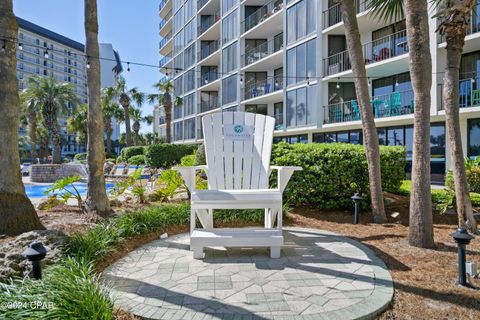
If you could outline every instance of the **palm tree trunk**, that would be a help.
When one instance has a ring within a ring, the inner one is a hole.
[[[111,119],[107,120],[106,118],[105,120],[106,124],[105,122],[106,140],[106,153],[110,154],[111,152],[111,147],[112,149],[111,142],[112,128],[111,123]]]
[[[1,76],[0,85],[0,112],[2,116],[0,120],[0,219],[0,234],[15,235],[37,229],[44,229],[30,200],[26,195],[20,171],[19,142],[18,136],[20,103],[18,93],[18,83],[16,73],[16,56],[17,44],[13,41],[6,41],[5,46],[5,52],[0,55],[0,72]],[[0,28],[4,37],[11,39],[17,39],[18,25],[13,11],[12,0],[0,0]]]
[[[37,132],[36,134],[37,128],[37,116],[35,112],[29,112],[28,117],[29,129],[29,133],[31,148],[31,158],[33,159],[37,158],[37,153],[36,149],[37,145]]]
[[[90,62],[91,67],[87,71],[88,101],[88,119],[87,123],[88,131],[87,154],[88,172],[88,186],[87,197],[85,204],[87,211],[98,215],[102,217],[106,217],[112,213],[106,191],[103,168],[105,160],[105,151],[103,135],[103,114],[100,101],[100,68],[98,37],[97,0],[85,0],[85,24],[86,46],[86,55],[93,58]]]
[[[134,134],[133,139],[134,137],[134,145],[137,146],[139,141],[139,134],[140,126],[139,122],[135,121],[134,121],[132,129],[133,129]]]
[[[432,66],[430,50],[428,4],[426,0],[405,0],[406,25],[410,62],[410,72],[414,96],[414,125],[412,175],[412,186],[410,204],[409,231],[409,243],[413,246],[425,248],[434,247],[432,214],[430,164],[430,113],[431,99],[430,92],[432,81]]]
[[[446,40],[447,44],[446,67],[444,78],[444,85],[443,92],[446,120],[447,132],[449,136],[449,145],[451,152],[452,168],[454,179],[458,220],[459,225],[468,228],[472,233],[477,233],[477,224],[473,215],[473,211],[469,191],[469,187],[465,170],[464,157],[462,146],[459,116],[459,71],[466,32],[466,24],[464,24],[463,16],[459,15],[458,24],[452,25],[446,28]],[[465,10],[467,13],[471,10]]]
[[[59,128],[56,117],[53,113],[48,111],[50,109],[46,108],[43,115],[45,123],[47,128],[48,134],[51,144],[53,148],[52,153],[52,163],[57,164],[61,164],[61,137]]]
[[[357,97],[360,107],[365,149],[367,159],[369,176],[370,192],[372,207],[372,212],[375,223],[385,223],[387,219],[384,205],[382,187],[379,143],[374,119],[374,115],[370,101],[369,91],[364,59],[356,15],[356,9],[354,0],[344,0],[341,5],[342,15],[344,23],[347,43]]]
[[[172,109],[172,102],[170,97],[166,92],[165,97],[165,102],[164,109],[165,113],[166,131],[166,143],[171,143],[172,139],[171,133]]]
[[[130,146],[132,146],[131,129],[130,118],[129,106],[127,103],[126,105],[122,105],[124,109],[125,125],[126,133],[125,131],[126,139],[126,143],[127,147]]]

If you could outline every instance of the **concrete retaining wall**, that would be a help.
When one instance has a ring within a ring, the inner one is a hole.
[[[81,166],[77,165],[59,164],[37,164],[31,166],[30,179],[33,182],[47,183],[54,182],[65,177],[79,175],[83,177],[85,173]]]

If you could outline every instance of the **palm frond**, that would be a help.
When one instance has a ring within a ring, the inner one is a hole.
[[[400,20],[404,18],[404,4],[403,0],[371,0],[369,7],[372,11],[374,17],[384,22],[395,22]]]

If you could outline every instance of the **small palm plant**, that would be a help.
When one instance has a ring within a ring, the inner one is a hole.
[[[60,197],[60,203],[67,203],[68,200],[73,197],[77,200],[78,206],[82,211],[82,212],[86,212],[86,208],[85,208],[83,200],[79,192],[74,183],[75,183],[81,180],[81,176],[75,175],[77,176],[65,177],[56,181],[49,189],[45,191],[45,195],[50,195],[49,198],[51,200],[59,200],[58,197]]]

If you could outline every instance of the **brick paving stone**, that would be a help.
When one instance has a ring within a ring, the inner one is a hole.
[[[204,260],[195,260],[190,252],[188,234],[177,235],[164,240],[156,240],[130,253],[105,270],[103,277],[111,288],[111,295],[116,306],[126,309],[134,314],[145,318],[174,320],[241,319],[321,320],[330,319],[373,319],[376,314],[387,307],[393,296],[393,285],[390,274],[384,263],[365,246],[351,239],[320,230],[293,228],[284,228],[285,246],[282,250],[280,259],[270,259],[266,248],[241,249],[206,248]]]

